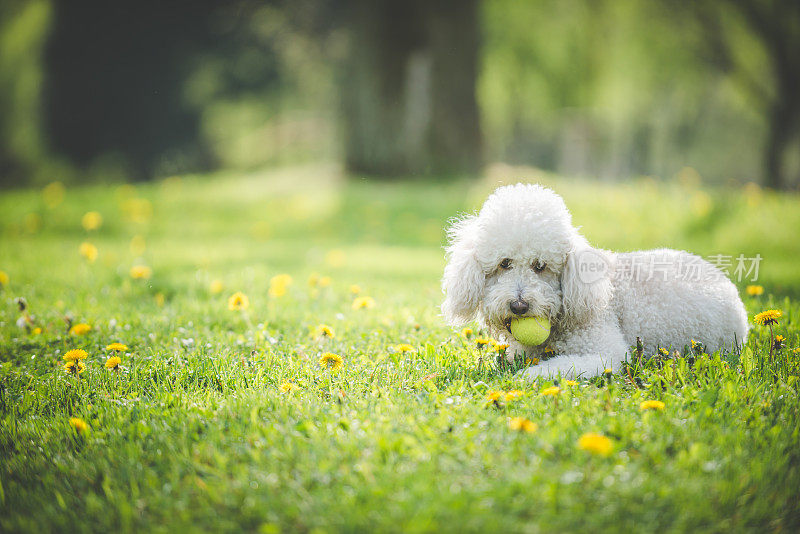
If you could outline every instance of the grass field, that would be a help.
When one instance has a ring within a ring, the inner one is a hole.
[[[9,276],[0,293],[0,521],[1,531],[317,531],[797,531],[800,527],[800,353],[800,282],[799,197],[766,193],[754,187],[704,190],[688,176],[673,185],[646,179],[622,184],[571,181],[518,169],[494,168],[484,181],[392,184],[343,179],[333,166],[310,166],[241,175],[175,178],[148,185],[70,187],[4,192],[0,197],[0,269]],[[739,282],[749,313],[782,309],[774,334],[783,336],[782,347],[770,351],[770,327],[754,326],[743,353],[652,358],[622,374],[560,384],[554,395],[551,381],[530,385],[494,365],[494,355],[471,338],[447,328],[438,315],[444,224],[459,211],[476,209],[497,181],[515,177],[546,182],[562,194],[593,245],[619,250],[668,246],[707,255],[762,256],[758,281],[765,294],[745,297],[746,280]],[[86,350],[83,373],[65,373],[63,356],[72,349]],[[344,359],[340,370],[323,369],[318,362],[325,352]],[[228,299],[238,291],[248,297],[248,306],[231,310]],[[104,366],[113,353],[122,360],[115,371]],[[115,341],[128,347],[118,353],[105,348]],[[647,399],[664,402],[644,410]]]

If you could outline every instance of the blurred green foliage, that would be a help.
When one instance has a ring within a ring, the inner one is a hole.
[[[233,59],[224,54],[208,52],[199,59],[186,87],[187,96],[196,107],[202,110],[202,133],[209,141],[221,166],[228,168],[247,169],[269,164],[283,164],[307,160],[332,159],[337,155],[335,120],[337,106],[334,68],[328,58],[342,52],[341,36],[312,35],[297,28],[288,10],[269,5],[257,7],[246,20],[240,21],[240,30],[248,35],[241,39],[249,43],[240,56]],[[247,87],[240,91],[225,84],[231,78],[248,80],[254,70],[263,69],[265,62],[269,62],[272,73],[272,83]]]
[[[800,174],[799,97],[791,91],[800,71],[789,49],[800,39],[800,12],[790,2],[714,1],[575,0],[530,2],[486,0],[481,3],[482,47],[477,84],[487,160],[529,165],[567,175],[615,179],[644,175],[671,179],[687,165],[697,170],[704,181],[719,183],[763,181],[770,172],[770,146],[775,153],[784,182],[769,181],[772,186],[794,187]],[[353,44],[342,21],[351,2],[333,0],[277,1],[269,2],[200,3],[206,28],[191,46],[177,47],[185,73],[180,92],[182,104],[196,116],[199,124],[197,142],[206,153],[205,165],[244,170],[277,163],[341,159],[342,62]],[[77,167],[52,151],[53,132],[48,130],[43,88],[47,81],[43,53],[55,23],[54,2],[0,0],[0,183],[114,180],[126,176],[126,166],[112,154],[99,156],[88,166]],[[188,156],[169,153],[152,167],[155,175],[170,175]]]
[[[484,2],[485,33],[484,64],[480,84],[487,136],[493,154],[505,161],[537,164],[566,173],[613,178],[647,173],[669,178],[687,164],[696,167],[704,177],[715,180],[757,180],[760,174],[759,145],[764,135],[764,121],[752,102],[731,77],[720,72],[704,54],[707,30],[698,25],[689,9],[664,2],[644,2],[633,0],[587,2],[576,0],[523,3],[506,0]],[[728,23],[742,49],[735,52],[764,79],[767,75],[763,49],[751,40],[738,21]]]
[[[35,0],[28,2],[18,2],[0,1],[0,185],[6,183],[6,177],[26,169],[36,168],[45,152],[44,141],[40,126],[41,114],[40,92],[43,74],[40,58],[50,20],[50,3],[46,0]]]

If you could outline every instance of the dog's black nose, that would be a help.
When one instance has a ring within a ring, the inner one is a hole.
[[[529,304],[524,300],[518,299],[510,303],[510,308],[513,313],[517,315],[521,315],[527,312],[529,308]]]

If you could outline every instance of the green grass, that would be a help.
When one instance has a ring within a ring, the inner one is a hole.
[[[621,375],[566,385],[557,399],[539,395],[551,382],[528,386],[500,368],[439,318],[443,226],[456,212],[478,208],[498,176],[480,182],[379,184],[343,180],[331,167],[311,166],[240,176],[190,177],[132,188],[100,186],[67,189],[64,203],[48,209],[40,191],[5,192],[0,199],[0,267],[11,279],[0,295],[0,528],[6,531],[565,531],[792,531],[800,528],[800,406],[799,305],[800,277],[796,270],[800,201],[797,197],[641,181],[614,185],[521,174],[553,185],[573,210],[575,221],[594,244],[617,250],[665,246],[711,255],[763,255],[760,278],[766,294],[745,299],[750,314],[774,307],[785,312],[774,332],[785,336],[785,348],[769,359],[769,328],[755,327],[743,353],[648,361]],[[601,432],[614,443],[610,456],[598,456],[578,448],[577,441],[585,432]],[[61,355],[75,347],[90,353],[80,378],[63,373]],[[119,372],[105,370],[106,345],[117,340],[130,346]],[[316,361],[324,350],[344,356],[344,368],[335,374],[321,370]],[[17,296],[25,297],[39,335],[18,327]],[[294,278],[284,297],[269,297],[270,278],[285,272]],[[89,209],[101,212],[105,223],[92,233],[81,229],[80,218]],[[523,397],[497,405],[486,401],[490,390],[524,390]],[[377,302],[373,309],[352,310],[352,283]],[[227,310],[227,298],[236,290],[250,296],[246,312]],[[539,425],[533,434],[510,430],[508,419],[523,416]],[[77,253],[83,240],[96,244],[100,256],[90,264]],[[129,268],[140,262],[153,268],[150,280],[131,280]],[[67,335],[65,318],[93,326],[85,336]],[[131,197],[148,199],[153,213],[131,213]],[[335,330],[334,340],[316,339],[312,330],[323,322]],[[663,400],[665,410],[643,412],[638,405],[645,399]],[[330,287],[308,287],[311,273],[332,277]],[[80,434],[69,425],[70,416],[86,420],[90,429]],[[136,234],[145,238],[145,252],[132,253],[130,243]],[[393,346],[409,342],[416,352],[398,354]],[[289,395],[279,390],[286,381],[301,387]],[[224,292],[212,294],[211,281],[222,280]]]

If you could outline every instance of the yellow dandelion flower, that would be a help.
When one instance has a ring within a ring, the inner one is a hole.
[[[85,335],[91,330],[91,326],[87,324],[83,323],[78,323],[80,324],[76,324],[70,328],[69,333],[75,335]]]
[[[658,351],[662,356],[669,356],[669,351],[665,348],[659,348]]]
[[[356,284],[352,284],[351,286],[350,284],[349,290],[351,294],[355,295],[359,294],[362,290],[360,286]]]
[[[514,417],[510,418],[508,423],[511,430],[516,431],[531,433],[538,431],[538,425],[524,417]]]
[[[229,297],[228,302],[228,309],[232,311],[239,310],[246,310],[249,306],[249,299],[246,295],[241,292],[237,292]]]
[[[43,331],[41,327],[36,327],[34,328],[33,328],[32,332],[34,335],[38,335],[42,333],[42,331]]]
[[[315,329],[315,337],[320,338],[335,338],[335,333],[333,329],[329,325],[323,324],[319,324]]]
[[[42,193],[43,198],[46,205],[49,209],[53,209],[63,202],[65,194],[65,186],[60,182],[55,181],[49,184],[43,188]]]
[[[366,309],[373,308],[376,304],[374,299],[365,295],[364,297],[359,297],[355,299],[352,304],[352,309],[356,310],[357,309]]]
[[[81,256],[85,258],[88,262],[93,263],[97,258],[98,254],[98,250],[96,246],[88,242],[83,242],[79,247],[79,252]]]
[[[664,402],[657,400],[646,400],[640,403],[640,408],[642,411],[647,410],[663,410],[665,406]]]
[[[318,362],[321,367],[332,372],[336,372],[341,369],[343,365],[343,361],[342,357],[336,354],[328,352],[324,352],[321,356]]]
[[[105,363],[105,367],[108,369],[117,369],[121,363],[121,358],[117,356],[110,356]]]
[[[268,291],[268,296],[275,298],[279,298],[285,296],[287,292],[288,288],[286,285],[276,284],[271,284]]]
[[[211,283],[210,282],[209,289],[212,294],[217,294],[221,293],[224,289],[224,285],[222,281],[218,279],[214,279]]]
[[[291,382],[283,382],[279,387],[280,392],[284,394],[291,393],[300,389],[301,388],[297,385]]]
[[[90,231],[96,230],[102,226],[103,221],[103,217],[99,212],[93,211],[89,211],[82,216],[81,223],[85,230]]]
[[[152,275],[152,270],[150,267],[143,265],[137,265],[130,268],[130,277],[134,279],[149,279]]]
[[[605,370],[604,368],[603,374],[607,377],[611,377],[613,374],[613,370],[610,368],[606,368]]]
[[[763,294],[764,290],[763,286],[759,285],[748,285],[746,288],[746,294],[749,296],[759,296]]]
[[[318,285],[321,288],[325,288],[330,286],[332,282],[332,280],[330,276],[323,276],[319,278]]]
[[[64,354],[63,359],[65,361],[77,361],[82,360],[87,358],[88,354],[85,350],[81,349],[72,349]]]
[[[767,325],[776,324],[778,319],[783,315],[782,311],[780,310],[771,309],[760,313],[754,316],[754,323],[761,325]]]
[[[571,380],[566,380],[565,382],[567,386],[572,387],[577,386],[579,382]]]
[[[119,185],[116,189],[116,197],[121,200],[131,197],[137,194],[136,188],[134,185],[127,183]]]
[[[151,202],[149,200],[142,198],[128,198],[121,203],[121,208],[126,217],[133,222],[140,223],[147,222],[152,216],[153,210]]]
[[[592,432],[583,434],[578,441],[578,447],[593,454],[604,456],[608,456],[613,451],[613,443],[609,438],[601,434]]]
[[[2,271],[0,271],[0,289],[7,286],[8,285],[10,280],[9,276],[6,272]]]
[[[415,350],[413,346],[409,344],[399,344],[394,347],[394,351],[401,353],[411,352],[415,352]]]
[[[552,386],[542,390],[540,394],[542,396],[556,396],[560,394],[561,390],[561,388],[557,386]]]
[[[106,346],[105,350],[122,351],[127,351],[128,347],[121,343],[115,342]]]
[[[63,368],[66,373],[76,374],[84,372],[85,368],[85,364],[81,361],[69,361],[64,364]]]
[[[461,334],[462,335],[467,338],[470,338],[473,334],[474,333],[472,328],[467,327],[462,329]]]
[[[277,298],[284,296],[287,292],[288,288],[292,283],[292,277],[287,274],[279,274],[271,278],[268,293],[270,297]]]
[[[89,427],[88,423],[81,419],[76,417],[69,418],[69,425],[79,434],[85,432]]]
[[[509,344],[501,343],[498,342],[493,340],[491,344],[493,350],[499,353],[504,353],[509,346]]]
[[[40,229],[42,223],[42,219],[40,215],[36,213],[29,213],[24,216],[23,223],[24,227],[27,233],[34,234]]]
[[[310,287],[316,287],[319,281],[319,276],[317,273],[313,273],[309,276],[308,281],[308,286]]]
[[[146,242],[144,237],[140,235],[134,235],[131,240],[129,244],[129,249],[131,253],[137,256],[141,255],[145,252],[146,248]]]
[[[505,397],[505,392],[503,391],[490,391],[486,396],[487,401],[492,402],[499,402],[499,401],[504,399]]]
[[[520,390],[510,390],[505,393],[505,400],[508,402],[514,401],[524,396],[524,392]]]
[[[335,249],[331,250],[326,254],[325,259],[326,264],[332,267],[342,267],[346,260],[346,256],[343,250]]]
[[[475,341],[476,345],[480,348],[482,348],[490,344],[492,341],[491,339],[482,337],[480,337],[475,339]]]

